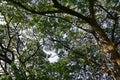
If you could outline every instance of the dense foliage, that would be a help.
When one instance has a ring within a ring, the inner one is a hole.
[[[102,79],[109,80],[120,80],[120,0],[0,0],[0,80],[104,80]],[[52,62],[51,59],[55,59]]]

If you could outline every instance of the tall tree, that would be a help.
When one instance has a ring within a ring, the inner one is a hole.
[[[12,79],[14,78],[19,80],[23,79],[27,80],[36,79],[36,80],[43,79],[43,80],[50,79],[50,80],[57,79],[66,79],[64,80],[73,79],[101,79],[105,78],[109,80],[109,79],[120,80],[120,22],[120,4],[119,0],[61,0],[6,0],[1,0],[0,14],[2,22],[6,22],[0,25],[1,32],[0,39],[0,60],[1,60],[0,64],[3,72],[7,75]],[[59,58],[58,62],[54,63],[50,63],[48,59],[52,56],[44,52],[48,50],[55,52]]]

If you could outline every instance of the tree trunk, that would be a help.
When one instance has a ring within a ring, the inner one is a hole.
[[[111,58],[110,61],[113,67],[113,71],[112,69],[113,73],[114,74],[110,73],[114,76],[115,80],[120,80],[120,56],[116,49],[116,47],[110,43],[110,44],[107,45],[108,50],[108,54],[109,52],[111,54]]]

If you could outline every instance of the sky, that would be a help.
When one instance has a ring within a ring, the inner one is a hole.
[[[47,59],[52,63],[57,62],[59,58],[55,52],[54,51],[50,51],[42,50],[47,54],[51,56]]]

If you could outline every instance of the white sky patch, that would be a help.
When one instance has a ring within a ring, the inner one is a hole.
[[[51,56],[47,59],[52,63],[56,62],[60,59],[59,58],[55,52],[54,51],[50,51],[42,50],[47,54]]]
[[[0,13],[0,24],[3,25],[7,23],[4,21],[4,18]]]
[[[1,26],[2,25],[7,24],[4,22],[0,21]]]

